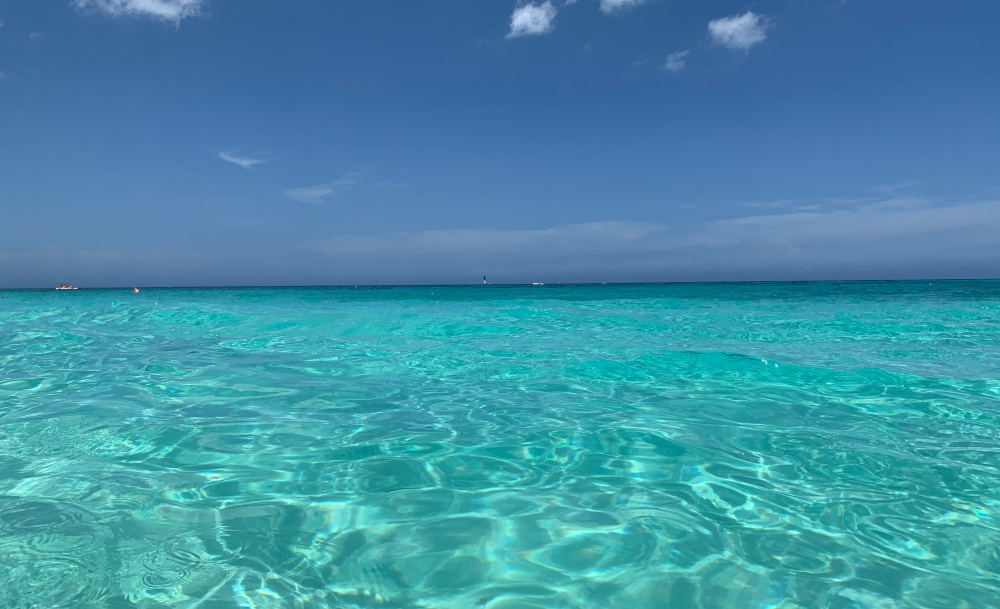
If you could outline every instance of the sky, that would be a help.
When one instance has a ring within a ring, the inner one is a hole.
[[[492,283],[951,278],[1000,277],[1000,3],[995,0],[754,0],[345,1],[330,0],[0,0],[0,288],[56,286],[316,285],[475,283],[485,274]]]

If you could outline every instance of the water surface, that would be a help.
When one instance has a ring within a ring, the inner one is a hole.
[[[377,288],[6,291],[0,300],[0,608],[69,608],[625,608],[860,608],[1000,608],[1000,281],[853,283],[604,285]]]

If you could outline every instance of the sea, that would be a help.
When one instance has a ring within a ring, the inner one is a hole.
[[[288,288],[9,290],[0,292],[0,606],[4,609],[326,608],[467,609],[1000,609],[1000,281],[851,282]]]

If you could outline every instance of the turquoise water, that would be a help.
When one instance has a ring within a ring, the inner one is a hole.
[[[279,289],[8,291],[0,299],[0,608],[81,608],[650,608],[1000,608],[1000,282],[933,282]]]

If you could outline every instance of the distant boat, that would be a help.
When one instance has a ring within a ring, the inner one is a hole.
[[[71,285],[67,283],[68,284],[61,284],[56,288],[54,289],[59,290],[77,290],[78,288]]]
[[[134,293],[138,294],[140,291],[137,287],[133,287],[133,293]]]
[[[544,285],[544,283],[540,282],[533,282],[532,285]]]
[[[487,279],[485,275],[483,277],[483,284],[485,285],[489,285],[487,281]]]

